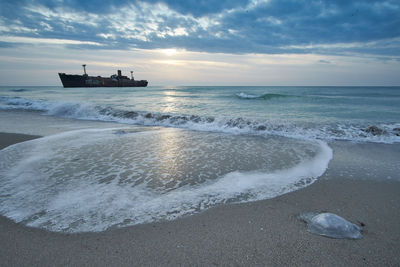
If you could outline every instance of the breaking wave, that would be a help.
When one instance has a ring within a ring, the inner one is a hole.
[[[372,125],[370,124],[353,124],[347,123],[325,124],[296,124],[291,122],[242,118],[243,117],[220,117],[162,113],[154,113],[142,111],[125,110],[101,106],[84,102],[52,101],[31,100],[15,97],[0,97],[0,109],[6,110],[15,109],[42,111],[45,115],[84,120],[94,120],[148,126],[159,126],[172,127],[202,131],[223,132],[241,134],[272,135],[304,139],[343,140],[384,143],[393,143],[400,142],[400,123],[392,123]]]
[[[292,95],[278,94],[273,94],[269,93],[258,95],[249,94],[242,92],[238,93],[237,92],[236,96],[241,99],[254,99],[269,100],[277,98],[284,98],[297,97]]]

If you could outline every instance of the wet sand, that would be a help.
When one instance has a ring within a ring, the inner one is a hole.
[[[379,182],[372,179],[363,179],[364,169],[349,168],[342,172],[341,165],[346,164],[345,157],[334,157],[327,172],[316,182],[307,188],[272,199],[250,203],[218,206],[201,213],[176,220],[109,230],[101,233],[62,234],[27,227],[0,216],[0,265],[5,266],[111,266],[220,265],[263,266],[267,265],[326,266],[336,265],[367,266],[400,266],[400,211],[400,182],[387,179]],[[304,223],[297,218],[298,214],[305,211],[327,211],[335,213],[353,222],[359,221],[365,223],[364,236],[361,240],[343,240],[326,238],[308,233]],[[0,134],[0,148],[37,137],[13,134]],[[348,179],[342,175],[351,175],[353,179]],[[371,156],[378,156],[376,152]]]

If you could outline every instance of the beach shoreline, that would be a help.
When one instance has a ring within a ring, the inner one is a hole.
[[[293,265],[300,266],[309,265],[394,266],[400,264],[400,230],[398,226],[400,219],[400,182],[388,179],[383,181],[357,179],[364,170],[345,170],[356,177],[346,179],[338,175],[342,157],[334,158],[331,163],[333,170],[329,170],[313,184],[305,188],[272,199],[240,204],[220,205],[200,213],[170,221],[166,221],[107,230],[103,232],[70,234],[56,233],[29,227],[14,222],[4,217],[0,217],[0,264],[7,266],[43,266],[66,265],[109,266],[212,265]],[[304,223],[298,219],[299,213],[308,211],[327,211],[335,213],[355,223],[360,222],[365,223],[364,236],[361,240],[345,240],[326,238],[308,233]],[[39,137],[10,133],[0,133],[0,149],[13,144]]]

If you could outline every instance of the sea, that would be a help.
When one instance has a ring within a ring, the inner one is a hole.
[[[0,132],[32,134],[43,137],[7,147],[0,151],[0,214],[22,224],[58,232],[90,232],[178,218],[200,212],[218,205],[227,205],[271,198],[303,188],[324,177],[331,167],[332,158],[336,158],[335,176],[351,176],[348,166],[364,165],[363,174],[366,178],[400,180],[398,161],[400,137],[400,87],[346,87],[294,86],[288,87],[266,86],[151,86],[144,88],[79,88],[10,86],[0,88]]]

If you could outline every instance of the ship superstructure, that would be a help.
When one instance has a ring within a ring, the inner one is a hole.
[[[147,80],[135,80],[133,76],[133,71],[131,71],[131,78],[126,77],[128,76],[123,76],[121,70],[117,70],[117,74],[114,74],[109,77],[93,76],[89,76],[86,72],[86,66],[84,63],[83,67],[84,71],[84,75],[76,75],[72,74],[58,73],[64,88],[75,87],[145,87],[149,84]]]

